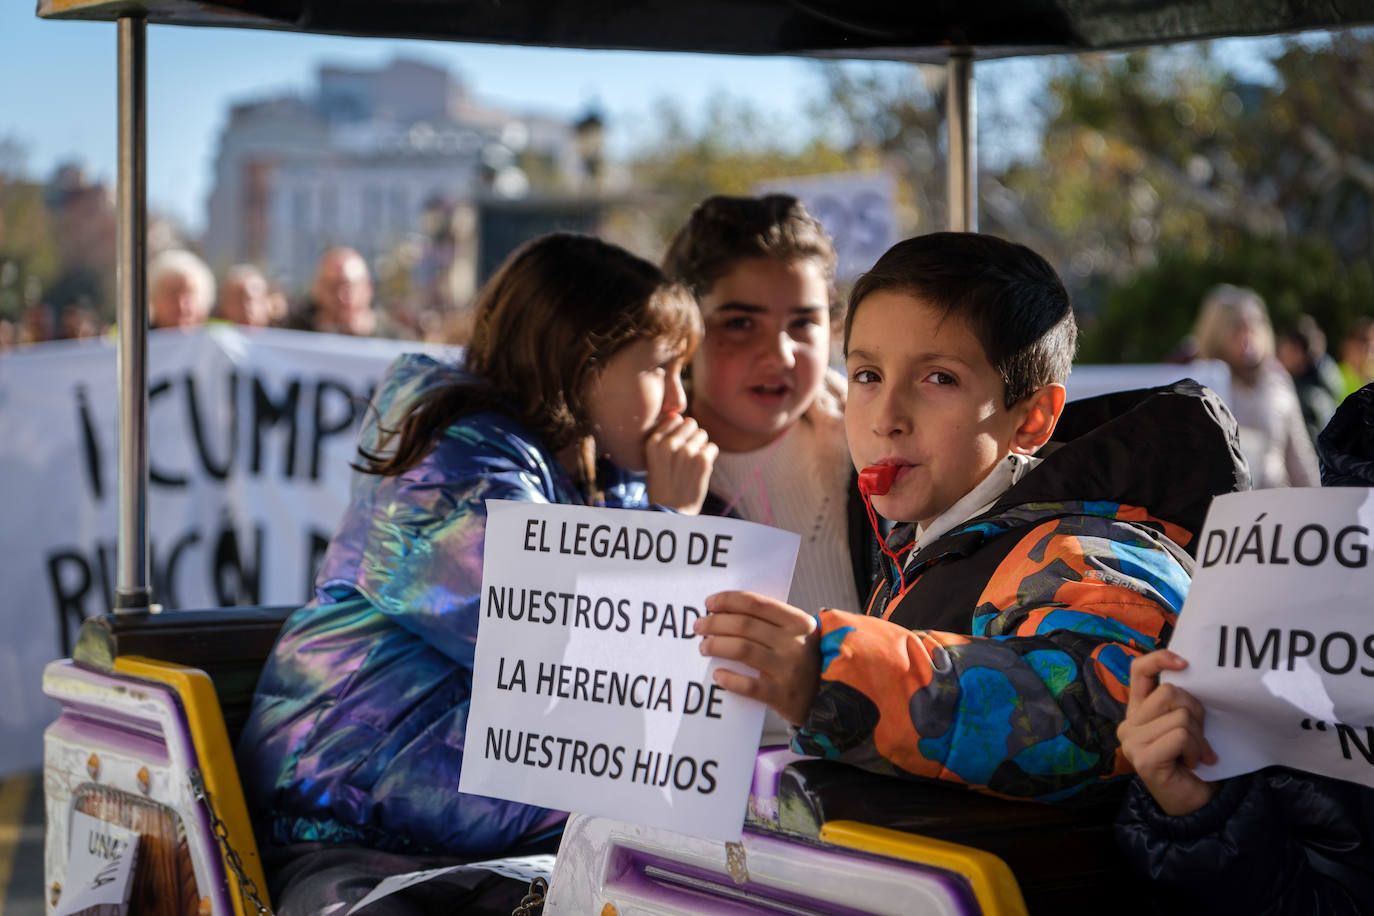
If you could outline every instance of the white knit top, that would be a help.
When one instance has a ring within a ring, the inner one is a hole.
[[[860,611],[850,558],[846,514],[851,464],[845,447],[841,420],[813,411],[813,416],[799,422],[772,443],[752,452],[719,454],[709,488],[740,517],[797,533],[802,539],[788,602],[813,614],[823,608]]]

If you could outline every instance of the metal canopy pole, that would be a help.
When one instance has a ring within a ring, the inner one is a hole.
[[[977,231],[977,216],[976,93],[973,72],[973,55],[969,49],[950,52],[947,64],[947,96],[946,100],[948,195],[949,230],[954,231]]]
[[[114,610],[118,613],[130,613],[152,609],[147,523],[149,478],[147,365],[146,228],[146,19],[134,17],[118,18],[118,156],[117,201],[118,455],[118,558]]]

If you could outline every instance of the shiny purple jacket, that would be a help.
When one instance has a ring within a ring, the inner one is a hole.
[[[316,841],[357,844],[385,850],[481,858],[537,845],[560,832],[565,813],[458,792],[476,644],[487,498],[582,505],[584,499],[554,455],[510,416],[487,412],[464,417],[449,428],[418,466],[395,478],[355,473],[347,509],[316,578],[317,600],[289,617],[259,682],[237,755],[252,817],[265,846]],[[389,427],[415,398],[436,386],[473,379],[424,355],[400,356],[383,381],[359,441],[367,448],[376,444],[379,415]],[[644,485],[615,473],[604,481],[609,506],[647,507]]]

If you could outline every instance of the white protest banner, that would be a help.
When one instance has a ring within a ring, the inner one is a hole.
[[[839,282],[847,284],[872,267],[878,258],[900,238],[896,209],[896,184],[891,174],[879,171],[859,171],[770,180],[755,188],[757,194],[782,193],[794,195],[831,235],[837,254],[836,276]]]
[[[302,603],[311,596],[310,579],[347,501],[357,427],[372,391],[393,359],[402,352],[426,348],[419,344],[277,330],[240,330],[230,326],[210,326],[193,332],[153,331],[149,339],[150,482],[149,529],[154,599],[167,608]],[[40,690],[42,667],[68,651],[82,619],[108,611],[116,577],[117,509],[117,378],[114,340],[52,342],[0,355],[0,531],[0,692],[0,774],[41,763],[42,731],[56,713]]]
[[[467,792],[620,819],[720,840],[739,839],[765,707],[718,688],[709,674],[719,663],[701,656],[693,627],[710,593],[743,588],[785,601],[799,544],[796,534],[739,520],[489,500],[478,644],[460,790]]]
[[[1065,383],[1067,400],[1072,401],[1114,392],[1168,385],[1189,377],[1214,391],[1228,404],[1231,396],[1230,368],[1222,360],[1196,360],[1185,364],[1074,364]]]
[[[1221,496],[1212,503],[1197,550],[1198,566],[1170,648],[1188,660],[1189,668],[1164,676],[1196,696],[1206,709],[1205,732],[1219,759],[1215,765],[1198,767],[1198,776],[1213,781],[1275,764],[1374,786],[1374,559],[1371,555],[1371,533],[1374,529],[1374,490],[1359,488],[1298,488],[1262,490]]]

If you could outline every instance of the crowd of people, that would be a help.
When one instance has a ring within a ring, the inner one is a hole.
[[[420,339],[434,330],[376,309],[372,274],[363,255],[351,248],[337,245],[322,253],[306,294],[294,305],[282,290],[274,286],[256,265],[244,263],[230,267],[218,283],[212,270],[197,254],[185,249],[166,249],[150,259],[146,276],[149,321],[152,328],[192,328],[216,321],[247,327],[274,327],[349,335]],[[18,323],[0,318],[0,351],[43,341],[98,337],[113,330],[86,300],[66,304],[57,314],[45,303],[29,305]]]

